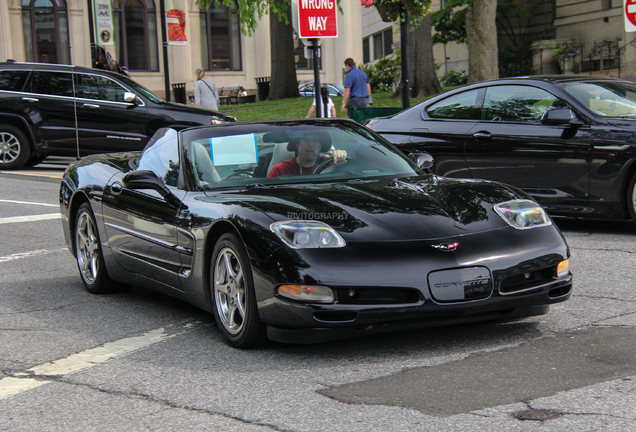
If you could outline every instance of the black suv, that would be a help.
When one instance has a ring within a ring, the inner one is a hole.
[[[235,122],[236,118],[217,112],[179,104],[168,103],[126,76],[106,70],[40,63],[20,63],[9,61],[0,64],[0,169],[14,169],[39,163],[48,155],[71,156],[81,156],[96,153],[142,150],[157,129],[168,126],[177,129],[195,126]]]

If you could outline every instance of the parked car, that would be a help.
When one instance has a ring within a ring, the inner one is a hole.
[[[328,87],[329,91],[329,97],[343,96],[345,89],[343,85],[327,84],[323,84]],[[314,89],[314,85],[313,83],[307,84],[300,86],[299,91],[301,96],[308,97],[314,97],[315,94]]]
[[[214,314],[221,333],[231,346],[250,347],[270,340],[299,343],[317,342],[385,331],[482,320],[504,320],[547,313],[549,305],[567,300],[571,296],[572,276],[568,269],[570,251],[561,233],[541,207],[518,189],[493,182],[442,178],[426,172],[431,157],[414,155],[420,167],[367,128],[345,118],[238,123],[180,130],[159,129],[143,152],[88,156],[70,165],[64,174],[59,194],[65,240],[77,263],[82,282],[89,292],[100,293],[125,284],[142,284],[191,303]],[[310,173],[267,177],[280,161],[293,161],[296,153],[310,144],[324,153]],[[341,156],[348,157],[334,164],[329,152]]]
[[[434,172],[443,176],[488,179],[507,183],[520,188],[530,194],[552,215],[614,219],[636,218],[636,84],[623,80],[582,76],[546,76],[503,79],[466,86],[437,96],[392,117],[371,120],[366,124],[406,153],[426,151],[435,157]]]
[[[14,169],[37,164],[49,155],[72,156],[117,151],[142,150],[149,139],[159,128],[170,126],[177,129],[195,126],[234,122],[235,118],[218,112],[167,102],[124,75],[105,70],[43,63],[20,63],[9,61],[0,64],[0,169]]]

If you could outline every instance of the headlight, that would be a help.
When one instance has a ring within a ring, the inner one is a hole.
[[[270,230],[273,232],[290,247],[294,249],[317,248],[336,248],[343,247],[347,244],[342,237],[331,227],[323,222],[315,221],[283,221],[270,224]]]
[[[521,199],[500,203],[495,205],[494,209],[508,224],[517,229],[528,229],[552,224],[551,220],[543,208],[533,201],[529,200]]]

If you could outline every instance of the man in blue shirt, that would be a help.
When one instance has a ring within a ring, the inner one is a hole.
[[[367,97],[371,95],[371,88],[369,79],[365,72],[355,67],[355,61],[351,58],[347,58],[344,62],[347,73],[344,84],[345,90],[343,97],[341,111],[344,112],[346,107],[348,116],[351,117],[351,110],[354,108],[365,107],[369,106]],[[347,100],[349,100],[348,106],[347,104]]]

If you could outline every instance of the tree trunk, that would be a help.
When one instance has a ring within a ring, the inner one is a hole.
[[[469,57],[468,84],[491,79],[497,79],[499,75],[498,68],[498,53],[496,19],[496,14],[497,0],[470,0],[466,17],[466,41]]]
[[[293,36],[293,28],[291,22],[291,8],[288,8],[288,25],[283,21],[279,20],[279,16],[270,9],[271,59],[271,80],[268,100],[275,100],[287,98],[299,97],[298,82],[296,71]]]
[[[423,97],[430,96],[441,93],[442,89],[437,74],[433,54],[432,35],[431,16],[429,14],[422,18],[419,24],[413,28],[410,16],[408,21],[409,55],[409,73],[411,92],[411,97]]]

